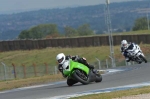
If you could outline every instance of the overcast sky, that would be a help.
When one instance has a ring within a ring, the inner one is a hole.
[[[0,14],[20,12],[21,11],[27,11],[41,9],[52,8],[56,8],[60,7],[60,8],[64,7],[73,6],[80,6],[93,5],[104,4],[106,0],[0,0]],[[112,2],[118,2],[129,1],[133,1],[131,0],[110,0],[110,4]]]

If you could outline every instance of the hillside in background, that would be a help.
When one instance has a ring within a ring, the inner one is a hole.
[[[0,40],[16,39],[19,34],[22,30],[28,29],[36,25],[50,23],[57,24],[57,26],[59,30],[59,32],[63,34],[63,30],[65,26],[70,26],[74,28],[76,28],[81,25],[86,23],[90,24],[92,30],[94,30],[96,34],[100,34],[105,33],[106,30],[107,32],[107,27],[105,23],[106,20],[105,15],[105,5],[103,4],[99,4],[101,5],[89,6],[77,7],[73,8],[55,9],[44,9],[36,11],[25,12],[19,13],[14,14],[0,15]],[[140,17],[146,17],[147,12],[150,11],[150,1],[148,0],[145,0],[141,1],[134,1],[118,3],[111,3],[110,5],[110,9],[112,25],[113,31],[117,32],[124,31],[130,31],[134,23],[135,19],[139,18]]]

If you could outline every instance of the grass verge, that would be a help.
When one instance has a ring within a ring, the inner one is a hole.
[[[24,79],[20,79],[5,81],[1,81],[0,84],[0,91],[12,89],[21,87],[25,87],[29,86],[42,84],[50,82],[54,82],[64,80],[64,79],[61,74],[56,74],[54,75],[49,75],[38,77]]]
[[[111,99],[124,97],[129,96],[133,97],[131,96],[136,95],[150,93],[150,86],[147,87],[137,88],[133,89],[120,91],[116,91],[108,93],[103,93],[99,94],[89,95],[79,97],[71,98],[69,99]],[[149,98],[145,98],[143,99],[147,99]]]

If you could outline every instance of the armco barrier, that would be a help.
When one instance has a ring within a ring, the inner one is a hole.
[[[34,40],[20,40],[4,41],[0,41],[0,51],[4,51],[21,50],[25,50],[40,49],[48,47],[81,47],[98,46],[103,46],[101,45],[105,46],[109,45],[109,37],[107,36],[92,36],[90,37],[86,37],[70,38],[64,38],[50,39]],[[150,34],[142,34],[144,35],[140,34],[142,35],[114,35],[113,38],[113,44],[116,45],[120,45],[121,41],[121,40],[126,39],[127,41],[134,42],[138,44],[142,42],[142,43],[146,44],[150,44]]]

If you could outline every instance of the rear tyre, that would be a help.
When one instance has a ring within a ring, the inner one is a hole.
[[[78,69],[74,71],[73,76],[75,79],[85,85],[90,83],[88,82],[90,81],[88,76],[86,75],[87,74],[82,71],[83,70],[78,70]]]
[[[146,64],[147,62],[147,61],[145,57],[141,55],[139,56]]]

